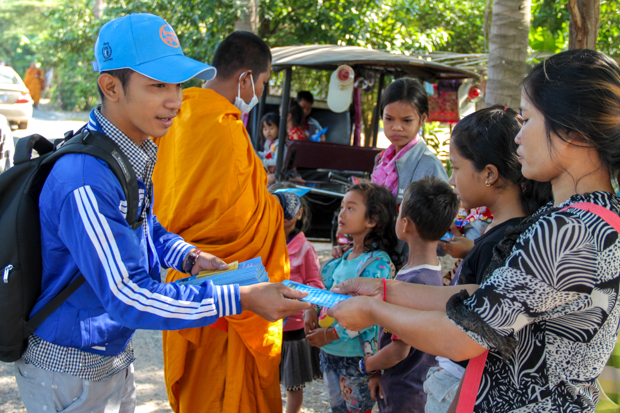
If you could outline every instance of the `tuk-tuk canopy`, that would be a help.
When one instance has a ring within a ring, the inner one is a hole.
[[[470,78],[479,79],[480,77],[477,73],[464,69],[432,62],[419,57],[399,54],[392,54],[382,51],[353,46],[327,45],[305,45],[272,48],[272,66],[275,73],[293,66],[305,67],[318,70],[332,71],[342,64],[353,66],[362,66],[367,70],[376,70],[387,74],[391,73],[412,76],[431,83],[441,80],[461,79]]]

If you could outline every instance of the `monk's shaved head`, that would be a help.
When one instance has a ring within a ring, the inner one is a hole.
[[[217,76],[222,79],[226,80],[240,71],[252,70],[253,78],[256,79],[260,74],[269,70],[269,65],[272,59],[270,48],[261,38],[250,32],[246,31],[235,31],[220,43],[215,53],[212,64],[217,70]]]

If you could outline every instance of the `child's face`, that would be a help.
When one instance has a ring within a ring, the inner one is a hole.
[[[360,236],[365,235],[370,232],[375,225],[373,221],[366,217],[366,208],[363,195],[358,191],[350,191],[346,193],[341,205],[341,210],[338,219],[339,233],[355,236]]]
[[[450,160],[452,165],[453,171],[451,176],[449,182],[454,188],[454,192],[457,196],[463,208],[470,209],[486,205],[486,196],[488,193],[488,188],[485,184],[485,175],[484,171],[477,171],[474,167],[471,161],[461,156],[454,144],[450,144]]]
[[[271,141],[275,140],[278,136],[278,133],[279,129],[277,125],[273,124],[271,124],[263,123],[263,134],[266,139],[266,140]]]
[[[388,139],[395,147],[397,153],[410,142],[413,140],[418,133],[422,124],[426,121],[426,117],[425,113],[421,118],[417,111],[408,101],[398,101],[385,105],[383,117],[385,135]]]
[[[292,233],[295,228],[297,222],[301,219],[303,212],[303,208],[301,208],[297,215],[290,220],[285,219],[283,224],[286,237],[287,237]]]
[[[114,124],[124,133],[136,143],[145,141],[150,137],[158,138],[164,136],[172,125],[173,120],[182,104],[182,85],[165,83],[157,81],[137,73],[133,73],[123,91],[119,80],[115,78],[114,97],[106,96],[106,108],[113,117]]]

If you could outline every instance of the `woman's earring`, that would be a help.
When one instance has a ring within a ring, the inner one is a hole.
[[[487,179],[485,182],[485,186],[487,186],[487,187],[491,186],[491,183],[490,185]]]

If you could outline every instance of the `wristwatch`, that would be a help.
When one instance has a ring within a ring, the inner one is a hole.
[[[182,267],[183,272],[187,273],[191,273],[191,271],[198,258],[202,252],[202,251],[196,248],[192,250],[191,250],[186,257],[183,262]]]

